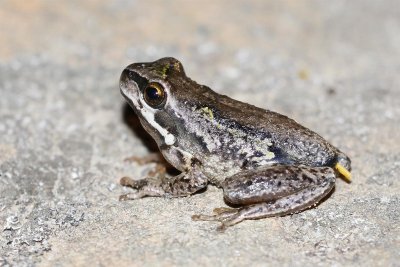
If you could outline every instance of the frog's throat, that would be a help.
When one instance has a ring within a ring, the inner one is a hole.
[[[352,179],[351,173],[344,167],[338,163],[335,165],[335,169],[349,182],[351,182],[351,177]]]
[[[172,134],[168,131],[165,129],[155,121],[155,116],[154,111],[148,110],[144,108],[142,108],[141,111],[141,113],[144,118],[160,135],[164,137],[164,141],[166,145],[172,145],[174,144],[176,140],[173,134]]]

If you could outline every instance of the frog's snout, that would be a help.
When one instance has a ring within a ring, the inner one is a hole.
[[[119,84],[120,90],[123,96],[129,100],[130,98],[134,98],[135,97],[135,93],[138,89],[139,90],[136,78],[138,76],[137,75],[133,69],[132,71],[132,67],[135,64],[131,64],[124,69],[121,74]]]
[[[122,83],[126,83],[128,81],[129,77],[129,72],[130,72],[126,67],[122,72],[120,78],[120,84]]]
[[[124,69],[121,74],[119,84],[119,88],[121,93],[128,102],[131,103],[131,101],[128,96],[128,92],[129,76],[129,71],[128,69]]]

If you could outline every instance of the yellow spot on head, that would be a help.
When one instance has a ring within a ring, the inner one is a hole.
[[[155,69],[155,73],[156,71],[157,75],[160,75],[164,80],[167,76],[167,75],[170,65],[166,64],[167,65],[160,66]]]
[[[335,168],[347,181],[351,182],[351,173],[344,167],[338,163],[335,166]]]

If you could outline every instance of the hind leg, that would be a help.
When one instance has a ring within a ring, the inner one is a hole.
[[[223,224],[217,229],[221,230],[245,220],[285,215],[301,211],[316,204],[331,191],[335,183],[335,174],[333,169],[328,167],[317,167],[276,165],[261,168],[257,170],[247,171],[240,173],[226,179],[223,184],[224,196],[226,202],[232,204],[244,206],[238,209],[217,209],[213,215],[195,215],[191,218],[195,220],[220,221]]]

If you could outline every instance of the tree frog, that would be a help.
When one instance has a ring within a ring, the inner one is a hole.
[[[238,101],[215,92],[207,86],[198,84],[187,76],[181,63],[176,59],[169,57],[152,62],[131,64],[124,69],[120,78],[120,91],[137,115],[143,127],[155,140],[164,158],[181,173],[174,177],[163,176],[157,178],[153,177],[137,180],[125,178],[121,180],[121,184],[135,188],[132,193],[124,195],[122,199],[136,199],[148,196],[160,196],[181,197],[191,195],[206,187],[209,183],[222,188],[225,202],[237,208],[215,208],[213,215],[193,215],[192,220],[220,221],[219,231],[245,220],[286,215],[302,211],[316,204],[334,188],[336,178],[342,176],[350,180],[351,162],[347,156],[316,133],[302,126],[295,121],[281,114]]]

